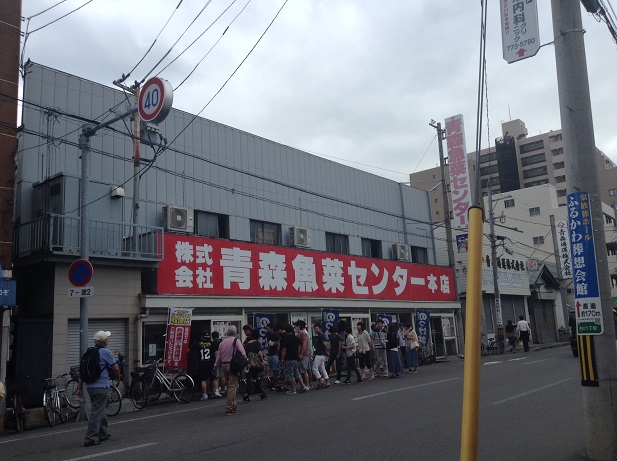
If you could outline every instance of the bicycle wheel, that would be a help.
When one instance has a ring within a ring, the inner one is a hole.
[[[80,399],[77,395],[78,381],[74,379],[70,379],[67,383],[65,390],[65,395],[69,406],[74,409],[78,409],[80,405]]]
[[[148,400],[151,401],[155,401],[159,399],[162,393],[163,385],[161,381],[158,377],[155,377],[153,381],[149,387],[148,385]]]
[[[61,422],[64,423],[68,421],[68,400],[64,394],[60,394],[59,398],[60,400],[60,406],[58,410],[58,413],[60,417]]]
[[[116,387],[120,393],[121,398],[123,398],[128,395],[130,387],[129,386],[127,381],[121,380],[117,383]]]
[[[194,392],[194,383],[191,377],[185,374],[178,375],[172,380],[171,389],[173,395],[178,402],[184,404],[189,403],[192,399]]]
[[[120,411],[122,404],[122,397],[117,387],[111,386],[109,395],[105,409],[106,416],[113,416],[117,415]]]
[[[146,405],[148,400],[148,392],[144,382],[140,380],[133,380],[130,390],[130,396],[135,408],[139,409],[143,409]]]
[[[16,431],[19,432],[23,432],[25,429],[25,411],[21,406],[21,402],[20,400],[17,404],[18,408],[14,408],[15,421]]]
[[[55,407],[55,399],[53,395],[50,391],[45,391],[43,401],[44,411],[44,415],[47,422],[52,428],[56,423],[56,418],[58,414]]]

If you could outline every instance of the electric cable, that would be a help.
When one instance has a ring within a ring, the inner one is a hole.
[[[45,28],[50,25],[55,23],[62,19],[79,10],[92,2],[94,0],[88,0],[87,2],[76,8],[63,15],[52,21],[29,32],[28,31],[28,35],[30,35],[36,32]]]
[[[50,10],[63,3],[67,1],[68,0],[60,0],[60,1],[53,5],[47,8],[40,12],[30,16],[26,19],[31,19],[40,15]]]

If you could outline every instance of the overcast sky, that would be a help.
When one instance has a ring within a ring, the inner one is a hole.
[[[409,173],[437,165],[438,149],[430,119],[443,122],[446,117],[461,113],[465,119],[467,151],[475,148],[480,26],[480,0],[289,0],[259,44],[226,86],[201,115],[206,118],[397,181],[407,181]],[[25,58],[111,87],[114,80],[129,72],[146,52],[180,0],[94,0],[80,10],[32,34],[27,39]],[[553,45],[543,46],[535,57],[509,65],[503,60],[498,0],[491,0],[488,12],[487,47],[488,112],[491,143],[501,134],[501,122],[519,118],[525,122],[530,136],[561,128]],[[187,82],[174,92],[174,107],[194,114],[200,111],[240,64],[275,16],[285,0],[252,0]],[[205,30],[224,9],[234,4],[191,48],[159,75],[177,87],[220,37],[248,0],[184,0],[148,56],[127,81],[141,80],[164,55],[205,5],[209,4],[162,64],[168,63]],[[605,25],[583,11],[583,16],[596,145],[617,163],[617,133],[614,107],[617,101],[617,48]],[[35,30],[83,4],[88,0],[69,0],[30,20],[29,31]],[[553,41],[550,0],[538,0],[541,44]],[[55,4],[60,0],[23,0],[22,16],[29,18]],[[485,117],[482,148],[487,147],[487,130]]]

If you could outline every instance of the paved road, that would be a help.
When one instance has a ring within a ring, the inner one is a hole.
[[[292,396],[270,392],[270,400],[239,404],[239,415],[228,417],[224,416],[224,401],[216,400],[181,405],[173,403],[155,405],[142,411],[128,412],[111,419],[112,438],[98,447],[82,448],[85,423],[76,423],[0,436],[1,460],[69,460],[82,459],[147,460],[205,459],[209,461],[233,459],[253,460],[328,459],[389,460],[413,459],[432,460],[459,460],[463,361],[455,359],[447,362],[421,367],[418,374],[407,374],[397,379],[380,379],[360,384],[337,385],[327,390],[316,390]],[[479,460],[573,461],[583,459],[585,443],[583,433],[581,393],[578,361],[572,357],[570,350],[564,347],[540,351],[482,358]]]

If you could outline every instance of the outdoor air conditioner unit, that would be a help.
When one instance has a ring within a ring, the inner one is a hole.
[[[410,257],[409,256],[409,247],[404,244],[400,244],[396,243],[398,244],[393,244],[392,249],[394,259],[400,261],[409,261]]]
[[[164,214],[165,230],[192,233],[194,232],[194,211],[193,209],[176,206],[168,205],[163,208]]]
[[[310,229],[305,228],[295,226],[297,227],[291,227],[289,231],[290,233],[290,242],[291,246],[298,247],[311,247],[311,236]]]

